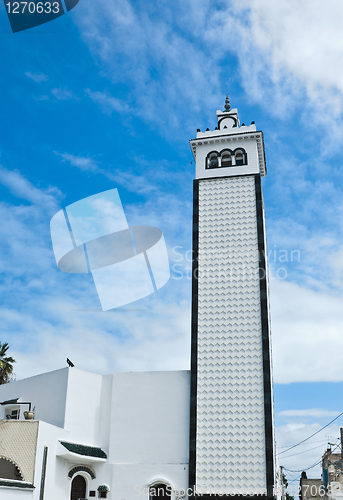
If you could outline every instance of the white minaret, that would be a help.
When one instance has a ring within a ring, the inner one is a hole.
[[[190,141],[196,164],[196,177],[194,184],[193,246],[194,254],[192,293],[191,421],[190,426],[190,486],[196,493],[221,498],[245,495],[269,500],[273,498],[274,471],[272,394],[268,291],[266,275],[264,209],[260,178],[266,174],[263,134],[253,124],[240,126],[237,109],[230,110],[230,103],[227,97],[224,112],[217,111],[218,125],[214,131],[198,132],[196,139]]]

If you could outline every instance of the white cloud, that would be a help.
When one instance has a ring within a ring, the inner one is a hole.
[[[170,307],[163,304],[157,295],[150,299],[150,304],[147,308],[148,299],[119,310],[103,313],[97,303],[89,300],[93,290],[83,290],[78,287],[71,291],[63,298],[61,285],[58,275],[54,281],[57,293],[49,287],[47,291],[47,297],[41,299],[39,315],[29,311],[30,300],[27,308],[19,312],[2,310],[3,333],[2,337],[7,339],[11,331],[16,331],[16,337],[10,342],[12,355],[16,360],[15,370],[17,379],[63,367],[67,356],[80,368],[99,373],[110,373],[114,371],[166,370],[171,369],[189,369],[188,316],[189,312],[187,303],[174,304]],[[25,341],[25,335],[29,330],[30,336]],[[94,334],[96,330],[96,349],[94,343]],[[113,331],[113,321],[117,327]]]
[[[67,161],[72,165],[78,168],[83,171],[85,171],[96,172],[100,170],[97,164],[93,159],[88,157],[76,156],[72,154],[64,153],[59,153],[55,151],[54,150],[54,154],[62,158],[62,161],[65,162]]]
[[[343,244],[338,246],[337,250],[331,253],[328,257],[328,261],[335,273],[335,284],[340,285],[342,286],[343,280]]]
[[[43,224],[41,214],[45,209],[44,205],[38,206],[20,206],[16,207],[5,203],[0,203],[0,232],[2,236],[0,248],[0,268],[2,275],[0,287],[3,299],[3,305],[8,303],[15,309],[21,306],[21,299],[23,291],[33,288],[38,292],[44,293],[44,281],[43,276],[47,266],[53,257],[50,249],[48,249],[44,236],[46,229]]]
[[[271,305],[273,348],[274,381],[280,383],[328,381],[342,381],[343,345],[343,339],[341,333],[343,329],[343,317],[342,296],[321,292],[317,292],[290,282],[282,282],[276,279],[271,281]]]
[[[241,80],[249,99],[260,104],[271,113],[285,119],[297,111],[310,129],[319,123],[330,125],[330,129],[325,131],[327,142],[322,146],[328,153],[343,136],[343,130],[338,121],[342,112],[343,73],[339,63],[343,55],[340,20],[343,8],[337,0],[332,0],[323,5],[318,0],[286,1],[263,0],[259,2],[242,0],[219,6],[208,1],[196,2],[190,0],[164,7],[157,18],[149,7],[134,8],[129,1],[107,3],[101,0],[102,9],[90,16],[91,2],[84,2],[84,11],[78,13],[78,20],[84,39],[95,56],[101,59],[114,83],[123,82],[129,85],[132,101],[131,105],[108,92],[89,92],[92,99],[100,104],[105,112],[110,113],[113,109],[120,112],[134,111],[144,119],[157,125],[166,121],[174,130],[181,126],[185,129],[199,127],[200,111],[203,117],[207,110],[215,109],[222,98],[222,86],[230,87],[230,79],[237,78],[237,69],[224,66],[232,53],[238,56]]]
[[[220,80],[227,85],[231,78],[236,78],[235,72],[225,68],[226,76],[222,75],[221,65],[230,53],[238,55],[243,84],[250,99],[269,107],[269,111],[282,117],[305,107],[307,115],[328,123],[333,118],[341,116],[342,107],[343,73],[339,64],[343,54],[343,45],[340,41],[342,5],[336,0],[332,0],[323,5],[319,0],[285,1],[263,0],[259,2],[241,0],[219,6],[208,1],[196,2],[190,0],[170,6],[164,5],[157,18],[147,4],[140,11],[128,2],[107,2],[101,0],[102,9],[90,16],[91,2],[85,2],[83,12],[78,12],[78,20],[84,38],[93,53],[104,62],[114,82],[130,82],[137,110],[148,120],[159,121],[158,110],[163,110],[170,124],[175,128],[185,102],[195,118],[198,109],[212,109],[217,105],[221,87]],[[121,107],[122,103],[115,100],[112,104]],[[342,131],[335,130],[340,138]]]
[[[189,283],[172,280],[158,292],[127,307],[105,313],[101,311],[94,284],[90,275],[76,275],[59,272],[55,262],[51,244],[49,226],[50,217],[58,210],[61,193],[54,188],[43,190],[36,187],[18,172],[11,172],[2,168],[0,175],[1,182],[10,189],[13,195],[29,201],[30,205],[13,206],[7,203],[0,203],[0,258],[2,278],[0,287],[3,299],[0,309],[2,331],[0,340],[9,342],[12,356],[16,359],[15,371],[18,379],[64,366],[67,356],[80,368],[96,372],[107,373],[117,370],[157,370],[189,368]],[[167,228],[166,240],[180,242],[180,221],[184,216],[184,207],[179,203],[178,210],[174,210],[175,198],[171,197],[167,204],[162,197],[149,202],[126,207],[133,224],[154,225]],[[175,214],[172,224],[169,210]],[[65,161],[71,161],[75,158],[66,157]],[[94,332],[96,332],[96,347],[94,343]]]
[[[85,92],[92,100],[100,105],[104,113],[110,115],[114,111],[121,113],[132,113],[134,112],[127,103],[117,98],[112,96],[107,92],[91,91],[90,89],[86,89]]]
[[[282,417],[311,417],[315,418],[332,417],[336,417],[341,412],[337,411],[331,411],[320,409],[305,409],[303,410],[287,410],[279,412],[278,415]]]
[[[83,171],[102,175],[117,185],[121,186],[128,191],[137,194],[145,196],[154,196],[158,195],[159,199],[165,195],[170,199],[176,200],[176,196],[170,194],[170,189],[173,187],[175,192],[182,193],[185,189],[185,178],[189,179],[189,193],[191,188],[191,182],[192,178],[190,173],[174,172],[175,169],[173,164],[164,159],[156,161],[150,161],[144,157],[134,156],[128,159],[129,164],[124,167],[120,165],[114,168],[110,165],[105,165],[101,167],[97,161],[92,158],[85,156],[78,156],[68,153],[59,153],[54,151],[55,155],[61,157],[63,162],[67,162],[71,165]],[[145,173],[140,174],[134,173],[138,170]],[[169,176],[171,171],[173,171],[173,177]],[[168,178],[168,185],[164,184]]]
[[[49,96],[45,95],[41,95],[40,97],[34,97],[36,96],[32,97],[37,101],[44,101],[49,100]]]
[[[276,434],[278,458],[280,465],[286,468],[285,474],[288,479],[296,477],[296,481],[293,485],[293,492],[298,487],[300,478],[301,472],[306,469],[317,463],[317,465],[307,471],[307,477],[312,478],[321,478],[321,459],[327,447],[328,437],[333,443],[337,443],[337,447],[335,451],[339,452],[338,438],[339,434],[339,426],[334,424],[328,429],[321,432],[303,444],[285,452],[285,450],[307,438],[314,433],[321,429],[321,424],[317,423],[306,424],[302,422],[293,422],[286,425],[275,427]],[[289,469],[295,472],[290,472],[286,469]]]
[[[317,134],[319,124],[322,128],[321,154],[332,154],[343,137],[343,128],[340,122],[342,110],[343,72],[339,63],[343,54],[340,20],[343,8],[339,0],[331,0],[324,5],[317,0],[281,0],[277,2],[270,0],[236,0],[230,3],[189,0],[165,4],[157,12],[151,4],[134,4],[130,2],[99,0],[99,8],[95,13],[91,0],[84,0],[83,9],[78,11],[75,18],[82,36],[96,60],[101,62],[103,73],[114,85],[109,91],[87,90],[88,94],[108,115],[113,111],[139,116],[163,134],[194,133],[195,129],[214,125],[212,110],[222,105],[224,93],[239,79],[249,101],[260,105],[273,116],[283,120],[297,115],[302,124]],[[116,92],[118,82],[125,85],[124,91],[121,85],[120,96]],[[234,58],[238,57],[238,67]]]
[[[324,4],[317,0],[281,0],[277,2],[270,0],[235,0],[234,2],[210,13],[207,28],[204,32],[204,39],[219,51],[223,60],[229,51],[235,53],[239,60],[239,69],[242,83],[247,96],[251,102],[258,103],[273,116],[286,120],[296,112],[308,129],[314,130],[319,125],[326,126],[322,148],[329,152],[342,139],[343,129],[340,123],[342,112],[343,71],[339,62],[343,56],[343,47],[340,22],[343,12],[343,5],[337,0],[330,0]]]
[[[92,92],[88,90],[90,97],[101,105],[108,113],[113,109],[120,112],[130,112],[138,115],[165,134],[167,122],[174,132],[183,133],[188,128],[193,131],[199,126],[199,121],[205,109],[216,109],[220,75],[216,62],[216,53],[204,53],[203,47],[189,39],[189,21],[187,29],[174,29],[173,22],[178,20],[178,11],[184,9],[179,5],[170,6],[164,4],[163,9],[159,9],[159,16],[155,17],[148,4],[144,5],[142,13],[137,10],[127,1],[123,2],[116,0],[111,3],[100,0],[99,8],[95,13],[91,2],[86,0],[82,12],[77,13],[76,19],[82,32],[82,36],[94,56],[104,64],[108,76],[114,84],[120,82],[125,83],[130,102],[124,101],[112,92]]]
[[[42,73],[36,73],[26,72],[25,75],[26,76],[36,82],[39,83],[47,80],[47,76]]]
[[[283,68],[300,79],[307,87],[309,92],[317,90],[312,86],[329,87],[335,87],[341,91],[343,90],[343,75],[340,65],[336,62],[341,60],[343,55],[343,42],[340,35],[341,31],[341,18],[343,14],[343,5],[337,0],[330,0],[324,4],[318,0],[282,0],[276,3],[271,0],[262,0],[257,3],[251,0],[243,2],[245,7],[249,7],[250,13],[252,44],[256,44],[264,53],[271,63],[275,82],[277,79],[279,68]],[[318,96],[313,94],[314,99],[317,100]]]
[[[6,169],[0,165],[0,183],[8,188],[12,194],[21,199],[26,200],[34,204],[44,206],[49,212],[55,210],[57,206],[56,199],[61,198],[62,194],[57,187],[51,187],[47,189],[38,189],[28,180],[17,171],[11,171]]]
[[[59,203],[63,195],[57,188],[39,189],[17,171],[10,171],[1,166],[0,173],[0,183],[9,189],[12,194],[20,200],[24,200],[29,203],[25,205],[8,204],[10,203],[0,202],[0,232],[2,236],[0,244],[0,268],[2,275],[0,287],[3,299],[3,306],[21,310],[27,300],[26,294],[34,293],[39,303],[39,294],[44,294],[50,276],[45,272],[54,261],[51,245],[47,235],[49,236],[49,218],[59,210]]]
[[[64,88],[65,89],[59,88],[55,88],[51,90],[51,92],[57,100],[79,100],[79,98],[71,91]]]

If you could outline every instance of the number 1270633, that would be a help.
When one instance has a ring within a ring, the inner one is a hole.
[[[19,2],[15,1],[13,2],[9,2],[5,4],[7,9],[8,14],[16,14],[31,13],[29,14],[39,13],[37,14],[43,13],[47,14],[51,13],[55,14],[59,13],[60,9],[60,2],[37,2],[39,3],[31,2]]]

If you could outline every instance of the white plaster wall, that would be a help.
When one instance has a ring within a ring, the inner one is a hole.
[[[137,464],[131,465],[124,464],[113,467],[113,476],[110,497],[112,499],[139,500],[149,500],[148,488],[150,484],[157,480],[159,480],[170,485],[174,490],[187,490],[188,486],[188,464]],[[173,492],[172,500],[176,498]]]
[[[108,498],[129,500],[136,498],[147,498],[147,489],[144,496],[142,490],[155,480],[165,481],[177,489],[185,489],[188,485],[189,401],[190,373],[185,371],[171,372],[122,373],[105,376],[96,375],[73,368],[62,372],[70,375],[66,388],[67,396],[64,429],[42,421],[39,422],[34,482],[35,487],[34,493],[20,490],[0,489],[0,499],[22,499],[39,500],[44,445],[48,447],[45,492],[44,498],[48,500],[69,500],[71,483],[68,473],[73,466],[82,465],[92,468],[96,475],[95,480],[85,475],[87,483],[87,495],[90,490],[96,490],[100,484],[108,484],[112,488]],[[108,459],[105,463],[91,462],[80,456],[80,460],[73,463],[56,455],[59,440],[98,446],[108,453]],[[44,382],[63,379],[55,374],[52,378],[50,373],[29,379],[31,387],[30,394],[35,395],[38,389],[48,384]],[[16,398],[18,385],[11,384],[4,399]],[[4,497],[4,491],[10,492]],[[20,384],[21,389],[27,384]],[[26,395],[22,390],[19,395]],[[46,413],[53,420],[53,415]],[[44,407],[40,410],[44,415]]]
[[[44,447],[48,446],[44,500],[69,500],[70,494],[70,489],[69,485],[68,472],[72,465],[67,463],[65,460],[56,457],[56,449],[59,440],[71,440],[70,434],[66,431],[58,427],[53,426],[44,422],[40,422],[38,436],[34,485],[36,486],[33,496],[33,500],[39,500],[43,459]]]
[[[77,461],[69,461],[56,455],[60,440],[75,442],[74,436],[67,431],[50,425],[43,422],[40,422],[37,450],[35,478],[35,483],[36,488],[32,500],[39,500],[44,448],[48,447],[46,474],[44,497],[45,500],[69,500],[71,488],[72,478],[68,478],[69,471],[76,466],[84,466],[93,470],[96,475],[96,479],[92,479],[87,473],[81,472],[77,473],[85,477],[87,484],[87,499],[89,490],[96,490],[99,485],[103,483],[110,484],[112,475],[112,467],[105,463],[90,462],[89,459],[85,460],[81,455]],[[99,479],[99,470],[102,476]]]
[[[69,376],[66,406],[65,421],[65,429],[69,431],[73,442],[89,445],[99,446],[95,439],[99,435],[100,417],[102,410],[101,404],[102,384],[102,376],[74,368],[69,369]],[[108,398],[110,397],[110,393],[108,393]]]
[[[36,406],[35,413],[35,419],[44,421],[63,428],[65,410],[68,374],[69,369],[65,368],[60,370],[55,371],[32,377],[0,386],[0,402],[7,400],[21,397],[23,401],[27,401],[32,403],[32,407]],[[28,405],[21,405],[21,416],[23,411],[28,409]],[[4,408],[0,407],[1,413],[0,418],[4,418]]]
[[[6,488],[0,487],[0,500],[34,500],[34,492],[30,491],[26,491],[21,489]]]
[[[95,436],[95,440],[98,444],[97,446],[101,447],[104,451],[108,453],[109,447],[109,437],[111,421],[111,415],[112,405],[111,403],[112,393],[113,375],[106,375],[102,377],[101,390],[101,406],[100,411],[99,424],[96,428]]]
[[[89,474],[82,471],[77,473],[85,477],[87,486],[86,498],[89,498],[89,490],[96,490],[101,483],[111,484],[112,472],[112,467],[107,463],[102,463],[90,462],[89,459],[85,459],[80,455],[78,460],[72,462],[56,455],[59,441],[63,440],[75,442],[74,436],[67,432],[51,426],[47,424],[41,423],[39,441],[39,448],[40,450],[37,456],[36,480],[37,494],[32,500],[39,500],[40,482],[42,466],[44,446],[48,446],[48,454],[44,500],[69,500],[70,498],[72,479],[68,477],[69,471],[77,466],[84,466],[92,469],[96,476],[93,480]]]
[[[106,441],[109,437],[107,424],[111,431],[108,462],[104,463],[83,464],[91,467],[96,475],[96,480],[86,477],[88,489],[96,490],[101,483],[109,484],[111,489],[109,499],[125,498],[125,500],[147,498],[147,490],[143,496],[143,490],[153,481],[159,479],[167,482],[177,489],[188,488],[188,467],[189,387],[190,377],[189,372],[116,373],[102,378],[98,394],[103,399],[96,397],[98,381],[92,374],[78,373],[75,369],[75,376],[69,380],[67,412],[69,404],[77,402],[77,387],[81,401],[83,392],[81,387],[83,383],[87,386],[93,381],[94,399],[88,397],[88,402],[92,401],[96,405],[98,400],[105,417],[99,420],[99,434],[101,442],[91,443],[107,451]],[[47,476],[46,499],[53,500],[69,499],[71,483],[67,476],[71,467],[82,464],[82,456],[79,464],[72,464],[58,457],[53,459],[58,438],[85,444],[85,437],[80,435],[80,428],[73,426],[73,431],[56,434],[47,427],[46,439],[40,438],[41,456],[45,444],[50,440]],[[89,403],[90,424],[95,422],[94,413]],[[72,380],[77,383],[73,388]],[[41,469],[41,462],[37,470]]]
[[[189,443],[189,401],[190,375],[188,371],[179,371],[169,372],[124,373],[114,373],[113,379],[111,430],[109,457],[110,463],[154,463],[158,464],[169,463],[188,463]]]

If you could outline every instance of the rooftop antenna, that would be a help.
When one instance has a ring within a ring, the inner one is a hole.
[[[70,359],[68,357],[67,360],[66,359],[68,365],[70,366],[68,367],[74,367],[74,365]]]

